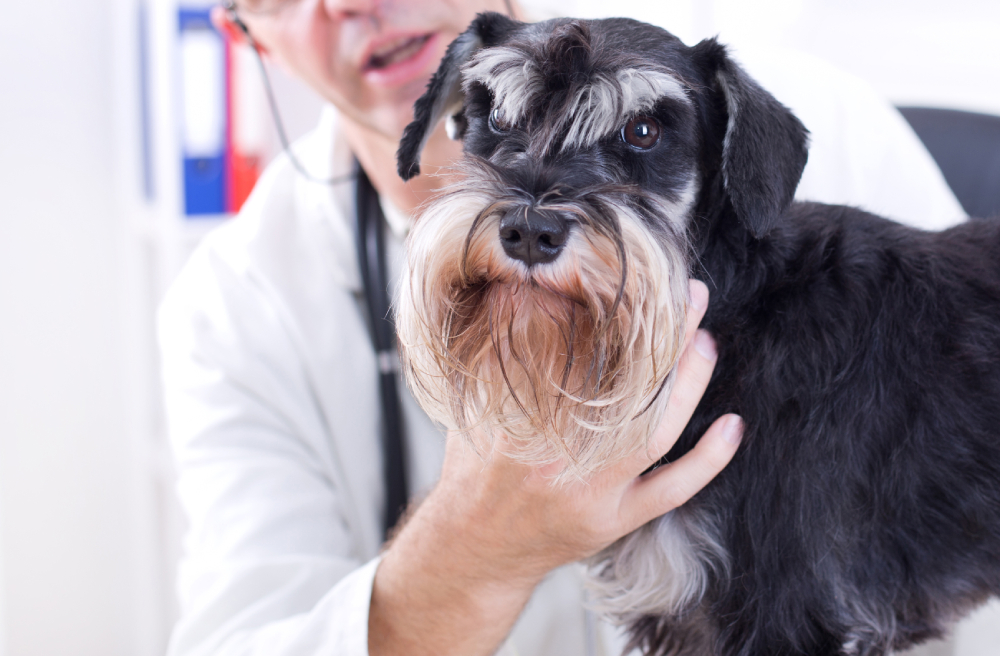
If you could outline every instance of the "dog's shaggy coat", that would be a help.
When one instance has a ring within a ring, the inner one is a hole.
[[[974,220],[941,233],[923,233],[852,208],[790,202],[806,159],[807,132],[792,114],[746,76],[713,39],[690,48],[660,29],[624,19],[523,24],[485,13],[450,48],[400,146],[400,173],[415,176],[425,137],[441,118],[466,145],[468,178],[419,219],[411,237],[410,272],[399,301],[400,336],[410,382],[427,411],[451,427],[513,430],[529,460],[565,459],[578,476],[640,447],[662,412],[682,336],[687,275],[707,282],[712,293],[703,324],[716,338],[720,356],[709,389],[667,461],[689,450],[717,416],[732,412],[744,418],[744,440],[730,466],[686,505],[617,542],[591,564],[603,608],[629,626],[635,645],[654,655],[816,656],[885,654],[942,634],[960,616],[1000,590],[1000,224]],[[571,235],[551,264],[519,263],[505,256],[496,227],[519,212],[557,216]],[[631,147],[623,131],[637,118],[661,131],[653,146]]]

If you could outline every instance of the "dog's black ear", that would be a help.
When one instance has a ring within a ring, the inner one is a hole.
[[[725,47],[711,38],[696,45],[691,52],[701,64],[716,92],[721,94],[728,115],[722,146],[721,166],[724,187],[738,217],[756,238],[764,236],[791,202],[805,166],[808,154],[808,131],[795,115],[745,73],[728,55]]]
[[[405,129],[397,154],[397,171],[405,181],[419,174],[419,162],[421,153],[428,139],[444,117],[454,121],[449,127],[449,136],[454,139],[461,139],[465,128],[462,112],[464,99],[461,76],[461,68],[478,49],[500,43],[509,33],[522,24],[496,12],[485,12],[477,15],[469,27],[450,44],[435,74],[431,79],[425,92],[416,102],[414,108],[414,119]]]

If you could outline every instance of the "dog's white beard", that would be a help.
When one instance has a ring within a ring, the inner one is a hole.
[[[688,292],[685,253],[681,237],[672,244],[654,236],[630,208],[610,197],[601,200],[617,217],[621,235],[602,234],[580,206],[565,202],[539,206],[576,215],[580,218],[560,256],[554,262],[529,268],[505,255],[498,238],[498,222],[511,203],[467,184],[453,189],[418,219],[408,242],[408,268],[397,299],[397,320],[401,353],[408,381],[419,403],[434,420],[469,435],[480,454],[487,457],[497,436],[503,434],[514,447],[512,457],[536,464],[564,463],[557,481],[586,476],[645,447],[665,407],[682,345]]]

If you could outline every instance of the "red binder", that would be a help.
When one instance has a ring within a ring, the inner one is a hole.
[[[268,138],[266,116],[266,100],[254,55],[246,41],[227,38],[226,58],[227,134],[227,148],[226,159],[227,173],[226,208],[228,212],[238,212],[249,195],[260,175],[268,147]]]

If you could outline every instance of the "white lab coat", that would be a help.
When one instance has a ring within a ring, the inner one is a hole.
[[[240,215],[204,240],[172,287],[161,308],[159,324],[169,428],[179,472],[179,497],[190,521],[179,578],[181,618],[171,640],[170,656],[221,654],[366,656],[370,590],[378,559],[383,498],[375,360],[359,306],[360,283],[354,253],[352,183],[330,188],[299,177],[284,156],[267,169]],[[742,53],[751,73],[798,113],[813,133],[813,148],[798,197],[864,206],[927,227],[942,227],[963,215],[932,161],[903,121],[859,82],[815,62]],[[595,630],[585,617],[578,568],[571,566],[555,571],[538,589],[501,653],[525,656],[576,656],[613,652],[611,631]],[[431,423],[400,384],[407,433],[406,452],[413,495],[418,496],[434,485],[443,455],[443,434]],[[349,173],[352,160],[337,132],[335,111],[327,110],[318,128],[295,147],[304,164],[317,177]],[[392,232],[388,245],[391,273],[398,275],[407,219],[386,206]],[[595,653],[586,646],[586,635],[599,634]]]

